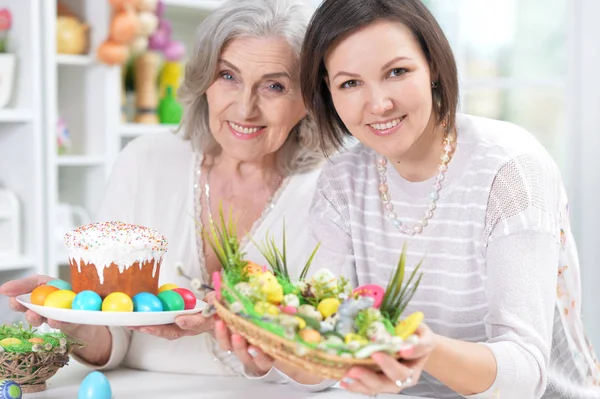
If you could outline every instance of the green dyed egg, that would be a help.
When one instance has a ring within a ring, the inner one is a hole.
[[[175,291],[163,291],[157,295],[163,306],[163,311],[179,311],[184,310],[185,304],[183,297]]]

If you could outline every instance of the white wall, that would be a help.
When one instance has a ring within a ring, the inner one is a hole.
[[[600,204],[600,135],[598,131],[600,124],[600,25],[597,20],[600,13],[600,0],[573,0],[572,5],[573,9],[571,22],[574,34],[571,43],[571,59],[572,63],[570,77],[570,121],[572,135],[565,140],[570,151],[568,189],[571,200],[571,218],[579,248],[582,275],[584,324],[594,345],[600,350],[600,239],[599,235],[600,215],[598,208]]]

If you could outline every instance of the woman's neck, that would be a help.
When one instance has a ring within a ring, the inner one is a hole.
[[[398,158],[394,159],[389,159],[389,164],[393,166],[400,175],[407,180],[413,182],[421,182],[429,179],[437,174],[443,152],[443,147],[445,132],[443,127],[435,124],[433,117],[429,122],[425,130],[405,154]],[[450,134],[454,135],[454,131]]]
[[[280,174],[277,166],[275,154],[269,154],[256,161],[243,161],[232,157],[222,151],[213,155],[208,167],[211,169],[211,174],[216,174],[222,179],[226,177],[231,183],[240,182],[261,184],[259,183],[267,184],[275,179],[279,178]]]

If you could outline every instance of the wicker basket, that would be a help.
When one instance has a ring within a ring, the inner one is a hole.
[[[14,353],[4,352],[0,354],[0,379],[13,380],[21,386],[23,393],[32,393],[42,391],[46,389],[46,381],[57,373],[59,369],[68,364],[69,360],[69,353],[64,354],[49,352],[40,352]]]
[[[371,369],[375,371],[380,371],[379,366],[371,359],[358,359],[331,355],[323,351],[311,348],[279,336],[257,326],[248,320],[230,311],[220,301],[215,301],[214,305],[220,319],[224,321],[232,331],[241,335],[249,342],[260,349],[266,354],[278,360],[301,369],[311,374],[324,378],[336,380],[341,380],[349,369],[355,366],[359,366]]]

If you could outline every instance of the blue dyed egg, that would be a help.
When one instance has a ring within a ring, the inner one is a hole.
[[[134,312],[159,312],[163,311],[163,307],[162,303],[158,297],[150,293],[146,292],[141,292],[134,296],[132,299],[134,307]]]
[[[112,399],[112,390],[109,382],[103,373],[97,371],[93,371],[84,378],[80,386],[77,399]]]
[[[0,399],[22,399],[22,391],[19,385],[15,382],[11,380],[0,380]]]
[[[98,294],[93,291],[87,290],[82,291],[76,295],[72,302],[71,308],[75,310],[96,311],[100,311],[102,306],[102,298]]]
[[[50,281],[46,283],[46,285],[53,286],[59,289],[60,290],[72,290],[72,285],[69,283],[63,280],[59,279],[55,279]]]

